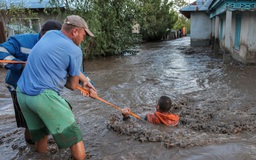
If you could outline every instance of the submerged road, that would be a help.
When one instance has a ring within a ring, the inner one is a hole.
[[[127,54],[123,56],[117,56],[87,60],[84,68],[95,83],[99,96],[121,108],[129,106],[134,113],[143,116],[147,113],[155,111],[156,102],[161,95],[168,95],[173,101],[174,105],[171,111],[180,115],[181,120],[177,127],[173,127],[158,125],[153,125],[146,122],[134,119],[123,122],[119,111],[100,101],[84,97],[77,91],[72,92],[66,89],[61,93],[72,105],[75,116],[83,133],[83,138],[87,154],[87,159],[98,160],[126,160],[153,160],[157,159],[170,160],[203,160],[207,159],[234,160],[247,160],[256,159],[256,107],[256,86],[254,85],[256,77],[256,66],[248,66],[237,63],[223,64],[221,56],[214,56],[210,48],[194,48],[189,46],[189,36],[175,40],[155,43],[146,43],[141,45],[137,54]],[[48,153],[43,155],[34,152],[34,146],[30,146],[25,143],[23,137],[23,129],[17,129],[10,95],[4,84],[5,70],[0,68],[0,145],[1,159],[48,159],[52,160],[67,159],[71,156],[68,149],[59,150],[51,137],[50,139]]]

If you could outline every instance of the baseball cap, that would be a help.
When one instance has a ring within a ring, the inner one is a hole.
[[[72,25],[79,27],[85,28],[84,29],[87,33],[89,36],[94,37],[94,35],[89,29],[87,24],[84,19],[77,15],[70,15],[69,17],[68,15],[64,21],[65,24]]]
[[[42,31],[46,31],[44,32],[51,30],[61,30],[62,24],[60,22],[53,20],[49,20],[47,21],[42,25],[41,30]]]

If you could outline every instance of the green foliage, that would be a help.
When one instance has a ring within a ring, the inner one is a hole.
[[[65,6],[68,6],[66,12],[64,13],[77,14],[84,18],[87,22],[91,31],[95,34],[95,39],[90,38],[86,39],[86,41],[82,46],[86,54],[85,57],[98,56],[105,56],[115,54],[121,54],[123,50],[125,50],[133,46],[138,41],[137,37],[140,36],[135,36],[131,33],[134,22],[138,22],[141,27],[140,31],[144,40],[159,40],[166,35],[168,30],[173,27],[178,17],[177,13],[172,9],[172,3],[168,2],[168,0],[132,0],[134,1],[128,0],[86,0],[82,1],[70,0],[52,0],[53,4],[65,4]],[[71,8],[71,3],[74,8]]]
[[[189,20],[181,14],[179,12],[178,17],[178,18],[174,26],[173,25],[173,29],[177,29],[176,30],[183,28],[181,27],[185,27],[187,31],[187,34],[191,33],[190,32],[190,20]],[[181,8],[186,6],[187,5],[189,4],[184,0],[173,0],[171,1],[175,4],[174,7],[176,10],[180,10]]]
[[[134,9],[133,9],[135,5],[133,1],[125,0],[71,0],[52,0],[51,3],[55,5],[63,4],[66,6],[65,15],[71,14],[75,14],[79,15],[85,19],[90,29],[94,34],[96,38],[91,38],[87,36],[85,43],[82,44],[82,47],[85,53],[85,57],[101,56],[105,56],[115,54],[121,54],[124,49],[130,48],[133,44],[134,39],[132,37],[132,33],[131,33],[133,21],[134,13]],[[56,10],[54,11],[60,11]]]
[[[49,0],[51,7],[43,9],[46,15],[59,15],[63,19],[68,15],[75,14],[79,15],[85,19],[91,31],[95,34],[95,38],[91,38],[87,36],[85,41],[82,45],[85,57],[104,56],[115,54],[121,54],[123,51],[132,47],[142,38],[145,40],[161,40],[161,38],[167,34],[168,30],[174,27],[174,25],[178,19],[178,12],[175,8],[177,1],[183,4],[183,0],[129,0],[58,0]],[[140,34],[138,35],[132,34],[132,27],[136,22],[140,25]],[[14,12],[13,10],[12,15],[17,16],[18,13],[20,17],[24,12]],[[40,2],[43,0],[37,0]]]
[[[191,33],[190,32],[190,20],[183,16],[184,15],[179,15],[178,19],[175,24],[173,28],[173,29],[177,29],[175,30],[180,29],[183,27],[185,27],[187,31],[187,34]]]
[[[162,37],[166,35],[168,30],[172,28],[177,19],[177,15],[173,9],[172,10],[173,3],[168,1],[169,0],[140,0],[140,4],[138,12],[139,16],[138,21],[141,26],[141,31],[144,40],[161,40]]]
[[[173,2],[174,6],[173,6],[175,10],[179,10],[183,7],[188,5],[188,3],[184,0],[170,0]]]

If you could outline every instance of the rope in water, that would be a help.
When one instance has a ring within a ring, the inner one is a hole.
[[[98,96],[94,98],[96,98],[97,99],[115,108],[116,108],[116,109],[121,111],[121,109],[115,105],[103,99]],[[89,93],[89,91],[79,86],[76,88],[82,91],[87,93],[88,95]],[[141,119],[139,116],[134,113],[130,111],[130,115],[131,115],[136,118],[139,119]]]

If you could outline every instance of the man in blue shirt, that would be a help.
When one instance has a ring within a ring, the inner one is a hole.
[[[82,63],[82,51],[79,45],[83,40],[87,33],[90,36],[94,36],[90,31],[86,22],[80,16],[72,15],[66,18],[62,27],[61,31],[48,31],[32,49],[25,68],[18,82],[17,93],[18,101],[27,123],[28,127],[33,139],[36,143],[36,150],[41,153],[47,152],[47,145],[48,135],[51,134],[60,149],[70,147],[72,157],[75,159],[84,159],[86,154],[82,138],[82,133],[76,122],[70,106],[59,94],[61,90],[65,87],[71,90],[76,90],[80,80],[82,87],[89,91],[89,95],[83,93],[81,94],[95,98],[97,95],[96,90],[85,76],[80,71],[80,67]]]
[[[7,41],[1,44],[0,45],[0,59],[3,60],[26,61],[32,48],[48,30],[60,30],[62,25],[61,23],[53,20],[49,20],[43,24],[40,33],[34,34],[21,34],[10,37]],[[9,64],[5,63],[7,64],[2,64],[4,68],[8,70],[5,80],[6,85],[10,92],[12,97],[15,114],[16,121],[17,123],[17,127],[22,127],[26,128],[24,133],[26,142],[32,144],[33,144],[29,132],[27,128],[27,125],[19,106],[17,100],[16,92],[17,82],[22,72],[25,65],[26,64]]]

